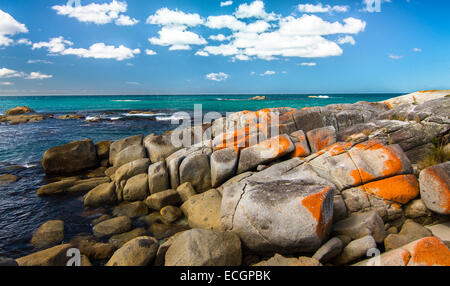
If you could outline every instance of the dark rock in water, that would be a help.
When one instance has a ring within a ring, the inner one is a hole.
[[[69,174],[88,169],[97,167],[99,163],[97,158],[96,149],[93,141],[88,139],[80,141],[72,142],[68,144],[52,148],[46,151],[43,157],[42,163],[45,173],[49,175],[54,175]]]
[[[62,115],[57,117],[57,119],[66,120],[67,120],[84,119],[85,117],[85,116],[77,114],[72,114],[68,115]]]
[[[0,186],[3,185],[7,185],[15,182],[19,179],[16,176],[8,174],[4,174],[6,175],[0,175]]]
[[[16,107],[7,111],[6,111],[5,115],[16,115],[30,113],[34,113],[34,112],[31,108],[24,106],[19,106],[21,107]]]
[[[11,267],[18,266],[18,264],[15,260],[10,258],[0,257],[0,267]]]

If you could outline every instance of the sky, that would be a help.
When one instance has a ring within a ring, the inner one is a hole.
[[[2,0],[0,4],[0,95],[158,94],[266,94],[321,93],[401,93],[432,89],[450,89],[450,23],[448,19],[450,4],[449,0],[267,0],[263,1],[227,0],[40,0]]]

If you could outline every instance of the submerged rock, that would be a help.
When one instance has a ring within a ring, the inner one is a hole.
[[[35,231],[31,240],[31,244],[38,248],[47,248],[55,245],[63,241],[64,237],[64,222],[60,220],[52,220],[54,221],[49,221],[45,223],[41,226]]]
[[[30,113],[34,113],[34,110],[26,106],[19,106],[21,107],[16,107],[5,112],[6,117],[7,116],[10,115],[16,115]]]
[[[12,183],[17,182],[18,179],[17,176],[16,176],[9,174],[3,174],[5,175],[0,175],[0,186],[3,185],[7,185]]]

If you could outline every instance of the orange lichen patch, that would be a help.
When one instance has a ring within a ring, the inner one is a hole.
[[[342,154],[346,152],[352,147],[352,143],[350,142],[346,143],[337,143],[333,145],[328,147],[327,149],[330,153],[331,156],[336,156]]]
[[[404,251],[402,254],[403,264],[404,262],[403,266],[405,266],[409,263],[411,256],[411,255],[408,251]]]
[[[280,116],[279,117],[279,122],[282,123],[287,122],[292,120],[292,114],[293,114],[297,111],[295,108],[294,110],[287,112]]]
[[[358,169],[355,169],[350,172],[350,176],[354,179],[354,185],[357,185],[362,184],[362,179],[360,173]]]
[[[440,90],[425,90],[423,91],[419,91],[419,93],[423,93],[434,92],[440,92]]]
[[[295,143],[295,151],[292,153],[291,158],[304,157],[308,156],[310,154],[309,151],[304,148],[302,143]]]
[[[367,192],[376,196],[392,202],[403,204],[407,203],[419,195],[419,185],[414,175],[401,175],[382,180],[369,183],[365,184],[365,188]]]
[[[410,263],[413,263],[414,265],[429,266],[450,266],[450,251],[447,247],[439,238],[435,237],[428,237],[422,239],[417,242],[411,252],[411,256]]]
[[[300,110],[300,111],[305,110],[311,109],[311,107],[305,107],[301,109]]]
[[[392,109],[392,108],[391,104],[387,102],[382,102],[386,105],[388,105],[386,106],[390,109]]]
[[[292,143],[289,139],[284,136],[278,136],[264,141],[255,146],[255,147],[259,149],[260,148],[265,151],[269,150],[273,153],[272,157],[277,157],[282,155],[286,153],[291,145]]]
[[[319,238],[323,238],[326,234],[329,227],[333,219],[329,218],[327,222],[323,214],[323,203],[326,198],[326,194],[332,189],[329,187],[325,187],[321,192],[310,195],[302,200],[302,205],[311,213],[313,217],[317,222],[316,233]]]
[[[449,187],[450,183],[450,179],[444,170],[439,167],[435,166],[424,170],[425,175],[433,182],[434,188],[436,190],[439,192],[439,198],[438,202],[439,207],[443,209],[446,213],[450,214],[450,189]]]
[[[384,145],[380,142],[376,140],[370,140],[372,141],[368,141],[360,143],[352,147],[361,151],[370,150],[376,150],[384,147]]]

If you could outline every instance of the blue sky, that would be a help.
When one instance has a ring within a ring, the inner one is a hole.
[[[381,11],[374,11],[374,6],[368,6],[365,0],[295,0],[235,1],[217,0],[175,0],[171,1],[113,0],[80,0],[81,7],[76,2],[70,5],[66,0],[2,0],[0,7],[0,95],[31,94],[180,94],[213,93],[310,93],[405,92],[429,89],[448,89],[450,82],[450,23],[448,19],[450,0],[380,0]]]

